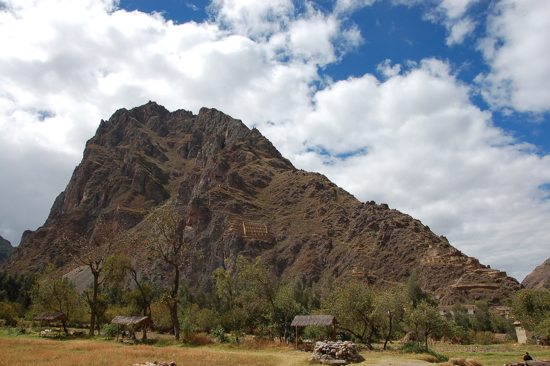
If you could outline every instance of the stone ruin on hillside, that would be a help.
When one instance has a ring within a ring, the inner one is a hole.
[[[322,364],[341,365],[346,365],[350,363],[357,363],[365,361],[364,357],[359,354],[357,347],[354,343],[347,341],[342,342],[342,341],[335,342],[329,341],[316,342],[316,344],[312,355],[308,361],[311,362],[317,362]]]

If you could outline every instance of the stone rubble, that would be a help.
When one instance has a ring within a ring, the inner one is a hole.
[[[336,365],[346,365],[350,363],[357,363],[365,361],[364,357],[359,354],[357,347],[353,342],[346,341],[342,342],[340,341],[336,342],[328,341],[316,342],[316,344],[312,355],[307,362],[316,363]]]

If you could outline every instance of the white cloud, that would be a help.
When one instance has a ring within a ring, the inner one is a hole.
[[[294,6],[291,0],[273,0],[267,1],[245,0],[212,0],[211,9],[216,12],[216,19],[223,26],[227,27],[239,34],[248,36],[253,38],[262,37],[266,37],[285,29],[290,22],[294,15]]]
[[[487,29],[488,37],[479,43],[479,47],[491,69],[488,74],[479,76],[478,80],[481,84],[484,96],[495,108],[510,107],[521,112],[533,112],[538,113],[550,111],[550,65],[548,61],[550,57],[550,50],[548,46],[550,38],[550,23],[547,18],[550,13],[550,2],[534,0],[502,0],[495,7],[492,14],[489,18]]]
[[[450,34],[447,38],[446,42],[449,47],[455,44],[459,44],[463,42],[467,36],[473,33],[475,29],[475,23],[469,18],[468,17],[455,21],[445,22]]]
[[[370,6],[377,1],[375,0],[337,0],[334,9],[334,14],[348,13],[366,6]]]
[[[322,75],[322,68],[343,58],[345,53],[363,41],[357,26],[345,27],[339,13],[327,14],[307,2],[299,15],[290,1],[214,1],[212,22],[175,24],[158,15],[116,10],[116,2],[88,0],[42,0],[9,2],[0,17],[0,97],[0,171],[9,173],[0,175],[0,234],[16,243],[23,229],[33,229],[42,224],[56,194],[63,190],[75,165],[79,162],[85,141],[92,136],[101,118],[107,118],[119,107],[129,108],[154,100],[172,110],[182,108],[197,112],[200,107],[214,107],[259,128],[289,158],[301,168],[323,172],[361,199],[383,201],[430,224],[435,233],[448,236],[452,243],[483,262],[521,277],[550,255],[540,243],[549,240],[543,223],[549,221],[549,204],[539,186],[550,182],[548,157],[538,157],[528,145],[520,145],[491,124],[491,114],[477,109],[469,100],[470,87],[456,80],[448,64],[435,59],[394,66],[388,59],[378,66],[386,80],[371,75],[334,82]],[[469,1],[455,2],[437,2],[457,24],[466,17]],[[368,1],[338,1],[334,11],[348,11],[373,3]],[[495,64],[504,47],[492,49]],[[457,31],[457,42],[469,33]],[[485,80],[498,77],[491,73]],[[319,155],[322,150],[332,155]]]
[[[390,0],[395,5],[399,5],[412,6],[421,5],[426,8],[424,18],[435,23],[441,23],[447,30],[447,34],[446,45],[451,46],[463,43],[465,39],[473,34],[477,23],[467,14],[472,5],[480,1],[478,0],[432,0],[428,1],[424,0]]]
[[[378,65],[377,64],[377,69],[381,74],[387,78],[398,75],[401,71],[401,66],[402,65],[398,64],[391,66],[391,59],[387,59]]]

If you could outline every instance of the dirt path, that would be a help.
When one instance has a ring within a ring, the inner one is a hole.
[[[364,362],[359,365],[380,366],[386,366],[390,365],[397,366],[422,366],[431,365],[431,363],[425,361],[419,360],[405,360],[394,358],[384,358],[376,360],[376,364],[365,363],[369,361]]]

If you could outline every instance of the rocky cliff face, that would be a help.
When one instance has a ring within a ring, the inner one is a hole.
[[[14,249],[9,241],[4,238],[0,235],[0,266],[7,261],[7,260],[11,255],[12,254]]]
[[[330,277],[357,278],[372,284],[396,281],[404,283],[415,269],[424,288],[436,294],[444,304],[484,298],[496,303],[521,287],[516,280],[497,270],[492,270],[452,247],[446,238],[436,235],[420,222],[383,204],[371,202],[362,203],[322,175],[295,169],[257,129],[250,130],[242,123],[214,109],[201,109],[198,115],[182,110],[171,112],[153,102],[131,110],[120,109],[107,121],[102,121],[95,136],[87,142],[82,162],[76,169],[65,191],[59,195],[44,226],[33,232],[26,232],[20,245],[4,267],[12,272],[40,271],[49,261],[70,271],[72,264],[62,237],[91,237],[99,219],[117,221],[121,227],[139,232],[148,230],[144,219],[151,210],[169,199],[175,200],[182,219],[193,231],[193,240],[204,255],[185,273],[193,282],[209,285],[211,271],[219,267],[231,268],[240,254],[251,259],[260,256],[285,279],[298,277],[307,282],[323,281]],[[155,266],[144,249],[132,253],[146,277],[156,281]]]
[[[543,289],[549,287],[550,279],[550,258],[543,263],[537,267],[529,275],[525,277],[521,284],[528,289]]]

